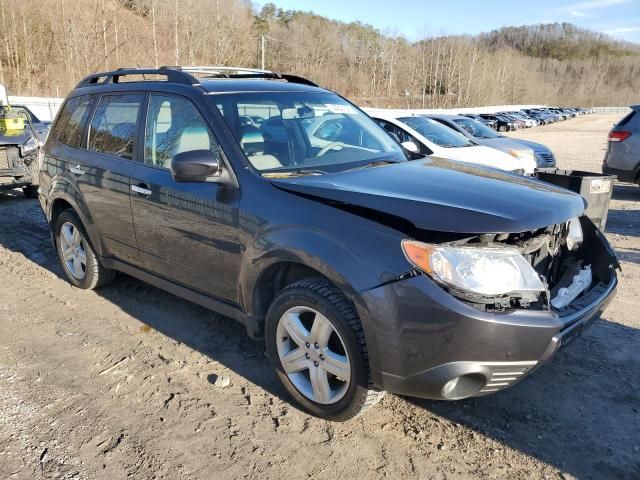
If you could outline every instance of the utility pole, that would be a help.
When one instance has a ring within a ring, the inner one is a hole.
[[[265,68],[265,36],[263,35],[261,35],[261,69],[264,70]]]

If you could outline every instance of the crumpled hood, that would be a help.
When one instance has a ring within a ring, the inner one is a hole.
[[[485,233],[515,233],[529,231],[566,221],[571,218],[581,215],[585,208],[585,202],[579,195],[556,186],[533,179],[495,169],[485,168],[462,162],[456,162],[433,157],[390,165],[315,176],[274,179],[270,180],[278,188],[327,203],[337,202],[343,205],[380,212],[408,221],[419,229],[442,232],[478,234]]]

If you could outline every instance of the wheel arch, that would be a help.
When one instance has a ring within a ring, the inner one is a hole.
[[[103,253],[104,249],[98,233],[95,224],[89,211],[79,195],[78,191],[70,188],[68,183],[61,184],[54,185],[49,195],[48,207],[46,213],[46,217],[50,227],[54,241],[55,243],[55,226],[57,218],[64,210],[73,209],[80,219],[89,237],[91,243],[96,252],[100,257]],[[70,189],[72,194],[69,194]]]
[[[375,286],[378,282],[375,275],[366,264],[363,259],[337,241],[320,232],[308,230],[297,230],[285,228],[260,237],[247,251],[240,272],[240,295],[242,308],[254,322],[258,336],[262,333],[266,311],[276,294],[286,286],[299,280],[310,277],[322,277],[335,286],[352,302],[359,291]],[[268,250],[261,246],[270,246]]]

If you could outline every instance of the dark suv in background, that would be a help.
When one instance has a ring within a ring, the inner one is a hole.
[[[376,402],[384,390],[421,397],[452,400],[497,392],[519,381],[596,320],[616,290],[616,258],[606,239],[583,214],[585,206],[581,196],[536,180],[492,169],[409,153],[355,105],[303,78],[263,71],[218,67],[183,69],[166,67],[158,69],[127,69],[90,75],[66,99],[48,137],[40,174],[40,201],[67,279],[78,288],[94,288],[107,284],[118,270],[242,322],[251,337],[261,340],[282,384],[302,408],[325,419],[348,420]]]

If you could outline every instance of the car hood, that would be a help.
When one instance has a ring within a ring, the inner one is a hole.
[[[527,140],[517,139],[515,142],[525,146],[532,149],[536,152],[551,153],[551,150],[546,146],[542,144],[535,142]]]
[[[446,153],[441,156],[451,160],[463,161],[509,171],[523,170],[527,173],[532,174],[536,166],[532,158],[528,161],[525,159],[520,159],[512,156],[499,149],[481,145],[476,146],[459,148],[451,148],[443,149]]]
[[[586,205],[582,197],[565,189],[530,178],[494,169],[434,157],[378,167],[374,167],[316,176],[270,179],[280,189],[357,213],[373,219],[378,217],[375,212],[384,213],[386,218],[395,218],[412,224],[415,228],[429,231],[476,234],[487,233],[515,233],[529,231],[566,221],[582,214]]]
[[[25,130],[20,130],[13,134],[6,131],[0,131],[0,145],[21,145],[25,143],[32,135]]]
[[[510,150],[517,150],[533,152],[531,148],[524,145],[517,140],[513,140],[507,137],[500,137],[484,139],[485,138],[477,138],[473,137],[473,140],[480,144],[506,152]]]

